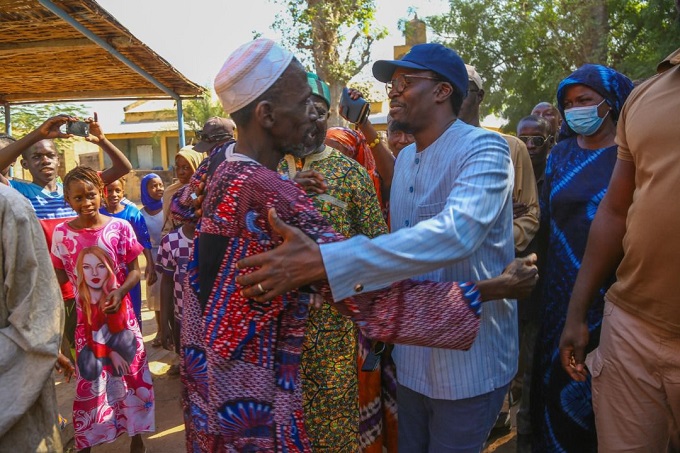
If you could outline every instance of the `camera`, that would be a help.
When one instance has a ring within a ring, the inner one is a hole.
[[[89,123],[81,121],[69,121],[66,126],[66,133],[78,136],[84,137],[88,137],[89,133]]]

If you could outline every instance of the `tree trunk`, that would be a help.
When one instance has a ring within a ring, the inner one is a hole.
[[[332,114],[328,121],[328,124],[330,127],[335,126],[344,126],[345,122],[339,114],[338,109],[342,91],[344,84],[338,81],[330,81],[329,83],[331,95],[332,104],[330,108]]]
[[[609,18],[606,0],[589,0],[585,9],[585,19],[584,54],[585,62],[607,65],[608,50]]]

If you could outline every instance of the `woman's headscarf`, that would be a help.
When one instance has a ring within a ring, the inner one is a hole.
[[[561,81],[558,87],[557,94],[557,98],[558,108],[563,118],[565,118],[564,109],[564,97],[568,86],[579,84],[587,86],[595,91],[602,96],[611,108],[611,116],[615,123],[617,121],[622,107],[625,101],[633,88],[633,83],[629,78],[611,68],[595,64],[585,64]],[[560,138],[564,138],[577,135],[568,125],[564,120],[560,132]]]
[[[186,159],[192,168],[192,171],[195,172],[198,167],[204,159],[204,154],[194,151],[193,146],[185,146],[179,150],[176,156],[181,156]]]
[[[180,189],[186,185],[178,181],[166,188],[163,197],[163,215],[164,221],[162,231],[162,235],[164,235],[181,224],[174,221],[174,220],[171,214],[171,206],[174,195]],[[194,150],[193,145],[188,145],[179,150],[175,158],[180,155],[187,160],[192,169],[192,173],[194,174],[204,159],[205,155]]]
[[[162,209],[162,200],[156,200],[150,196],[148,189],[148,184],[151,179],[156,178],[160,179],[159,175],[154,173],[150,173],[142,178],[141,185],[141,201],[144,207],[149,211],[154,211]]]
[[[367,171],[374,185],[381,207],[383,206],[381,190],[381,183],[379,175],[377,172],[375,160],[371,150],[367,143],[365,136],[361,132],[343,127],[332,127],[327,130],[326,139],[331,139],[345,146],[346,150],[340,150],[344,154],[360,163]]]

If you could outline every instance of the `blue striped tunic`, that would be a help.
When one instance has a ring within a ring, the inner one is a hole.
[[[57,183],[57,192],[49,192],[46,188],[38,186],[32,182],[19,180],[14,179],[10,181],[10,186],[17,190],[30,201],[36,213],[38,219],[68,219],[76,217],[77,215],[64,199],[62,183]]]
[[[392,233],[371,240],[361,235],[343,242],[321,245],[321,251],[334,299],[339,300],[359,292],[379,289],[393,282],[410,277],[440,281],[458,281],[479,280],[499,275],[514,256],[512,221],[512,199],[513,171],[507,142],[498,134],[474,127],[457,120],[432,145],[418,153],[414,144],[401,151],[396,163],[390,199]],[[500,300],[483,304],[481,330],[469,352],[399,345],[394,350],[400,384],[431,398],[452,400],[467,398],[487,393],[508,383],[517,371],[518,342],[515,300]]]

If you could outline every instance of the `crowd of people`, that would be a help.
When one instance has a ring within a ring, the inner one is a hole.
[[[415,45],[402,59],[376,61],[372,74],[386,86],[391,106],[385,141],[368,119],[350,128],[327,125],[337,103],[325,81],[306,71],[292,53],[268,39],[255,39],[230,54],[215,80],[215,90],[229,118],[210,118],[199,133],[200,142],[180,149],[175,158],[176,182],[167,188],[155,172],[141,178],[141,209],[125,198],[125,176],[132,166],[91,117],[88,140],[101,146],[113,165],[100,172],[79,165],[58,180],[58,156],[53,140],[70,137],[60,127],[76,118],[56,115],[20,140],[0,136],[0,169],[19,158],[33,181],[14,180],[4,172],[0,187],[3,289],[0,293],[0,346],[3,362],[0,425],[0,450],[21,444],[28,451],[62,451],[52,369],[77,378],[72,417],[77,451],[86,451],[128,433],[131,453],[146,451],[142,435],[155,430],[154,389],[141,330],[141,277],[146,278],[146,307],[154,313],[158,332],[149,345],[176,351],[177,362],[169,372],[180,376],[187,451],[366,452],[481,452],[493,428],[508,424],[503,401],[517,405],[518,452],[668,452],[680,450],[679,328],[680,304],[673,290],[679,209],[664,201],[679,187],[678,132],[673,123],[680,113],[680,48],[659,66],[659,73],[636,88],[626,76],[609,67],[587,63],[565,77],[556,89],[556,105],[542,101],[519,122],[514,136],[481,128],[478,115],[485,95],[483,77],[451,48],[432,43]],[[137,257],[143,253],[147,264],[143,277]],[[363,93],[351,88],[348,96],[357,101]]]

